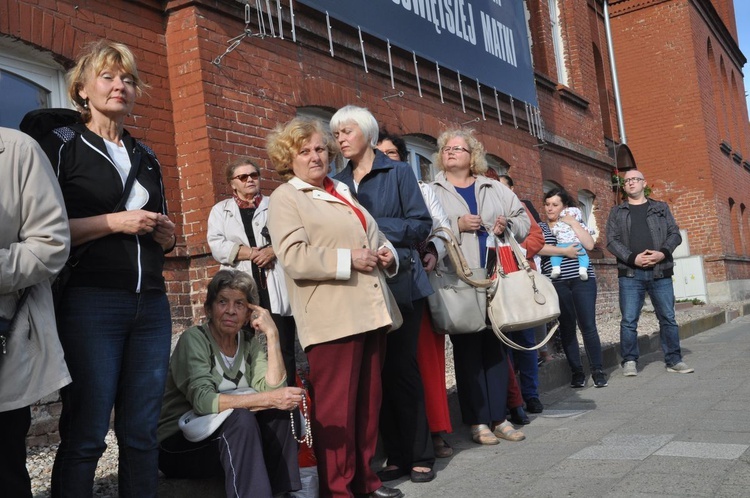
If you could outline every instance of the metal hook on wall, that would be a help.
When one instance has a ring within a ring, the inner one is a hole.
[[[399,91],[398,93],[382,97],[383,100],[387,100],[393,98],[400,98],[404,96],[405,95],[403,91]]]

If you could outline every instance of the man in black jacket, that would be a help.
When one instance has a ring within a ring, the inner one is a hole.
[[[620,307],[622,316],[620,331],[623,376],[636,376],[638,356],[637,327],[646,292],[648,292],[660,325],[660,338],[668,373],[691,373],[695,370],[689,367],[682,360],[678,330],[674,310],[674,294],[672,278],[674,264],[672,253],[682,240],[678,227],[666,203],[649,199],[645,197],[646,180],[640,171],[632,170],[624,174],[624,189],[627,195],[626,201],[611,209],[607,224],[607,248],[617,258],[618,266]]]

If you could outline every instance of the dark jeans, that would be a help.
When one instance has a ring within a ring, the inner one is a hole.
[[[253,498],[269,498],[277,494],[301,489],[297,452],[297,444],[292,435],[289,412],[271,409],[255,412],[236,408],[217,431],[201,442],[189,442],[180,431],[161,442],[159,449],[159,469],[169,478],[194,479],[199,478],[224,477],[226,497]]]
[[[637,328],[646,293],[648,292],[660,325],[660,339],[666,365],[671,366],[682,361],[679,336],[679,329],[675,319],[675,314],[674,310],[675,300],[672,279],[668,277],[653,279],[653,271],[640,270],[636,269],[634,278],[624,277],[619,278],[619,288],[620,308],[622,316],[620,329],[621,355],[624,361],[637,361],[639,357],[637,333]]]
[[[32,497],[30,477],[26,468],[26,435],[30,427],[31,417],[30,406],[0,413],[0,494],[9,497],[28,498]]]
[[[84,498],[92,496],[93,484],[97,462],[106,448],[105,440],[113,407],[115,411],[114,427],[119,447],[119,497],[156,497],[158,478],[158,453],[156,433],[170,354],[171,324],[169,304],[165,293],[157,291],[138,293],[114,289],[74,287],[67,289],[58,312],[58,330],[73,383],[60,390],[63,405],[60,420],[60,444],[54,464],[52,478],[52,497]]]
[[[454,334],[450,336],[453,349],[457,388],[463,423],[471,425],[486,424],[491,426],[492,422],[499,422],[505,420],[506,416],[509,371],[507,361],[507,357],[502,344],[490,328],[481,332],[468,334]]]
[[[382,373],[383,398],[380,419],[380,430],[389,465],[395,465],[403,469],[410,469],[414,467],[432,467],[435,459],[426,413],[423,384],[417,361],[417,349],[420,327],[426,299],[421,299],[413,302],[413,309],[400,308],[404,321],[402,327],[386,336],[386,353]]]
[[[538,391],[539,377],[538,379],[539,368],[537,351],[511,350],[512,360],[519,373],[519,382],[523,399],[535,398],[539,397]],[[535,328],[531,328],[513,332],[510,333],[510,338],[522,346],[529,347],[536,345]]]
[[[287,375],[287,385],[292,386],[296,385],[295,339],[296,329],[296,324],[293,316],[284,316],[272,313],[271,316],[278,330],[281,351]]]
[[[552,281],[558,294],[561,311],[559,319],[559,331],[563,347],[569,366],[573,372],[579,372],[583,370],[576,330],[576,323],[580,329],[591,370],[602,369],[602,356],[601,345],[596,324],[596,309],[597,287],[595,278],[590,278],[585,281],[576,277],[569,279]]]

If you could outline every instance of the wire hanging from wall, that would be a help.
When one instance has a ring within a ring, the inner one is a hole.
[[[367,65],[367,61],[366,56],[362,34],[361,28],[358,25],[358,31],[360,44],[363,60],[364,69],[365,73],[369,73]]]
[[[279,37],[283,40],[284,38],[283,29],[281,0],[276,0],[277,5],[278,27],[279,33]]]
[[[212,62],[215,66],[220,66],[223,59],[226,56],[237,48],[245,38],[251,37],[266,38],[266,33],[265,26],[262,14],[263,10],[261,6],[261,0],[256,0],[256,7],[258,14],[258,19],[259,33],[253,33],[249,26],[251,21],[251,10],[249,2],[245,4],[244,15],[245,26],[242,34],[228,40],[229,45],[222,55],[216,57]]]
[[[440,72],[440,68],[439,63],[436,62],[437,79],[438,81],[439,91],[440,95],[441,103],[444,103],[444,99],[442,86]]]
[[[493,87],[495,103],[498,116],[498,121],[500,125],[503,125],[503,123],[501,115],[501,110],[499,104],[498,93],[495,87]]]
[[[421,99],[422,95],[423,96],[421,88],[421,84],[419,74],[417,56],[416,58],[416,54],[413,50],[413,57],[415,72],[417,85],[418,87],[418,93]]]
[[[463,93],[462,82],[460,72],[457,72],[457,79],[458,81],[461,100],[462,108],[463,112],[466,113],[465,102]]]
[[[515,109],[514,99],[512,95],[510,95],[510,102],[514,126],[517,130],[519,127],[517,121],[517,119]]]
[[[332,37],[332,29],[330,21],[330,17],[328,11],[326,11],[326,21],[327,29],[329,44],[329,50],[331,57],[334,57],[334,53]]]
[[[389,39],[387,39],[387,46],[388,60],[390,73],[390,77],[391,85],[392,89],[395,89],[394,76],[392,60],[391,49],[391,45]]]
[[[290,0],[290,19],[291,25],[292,39],[295,44],[297,42],[296,37],[295,20],[295,16],[293,4],[293,0]]]
[[[486,119],[483,102],[481,90],[481,86],[479,82],[479,80],[476,80],[477,85],[477,89],[480,105],[481,112],[482,116],[482,120],[486,120]]]

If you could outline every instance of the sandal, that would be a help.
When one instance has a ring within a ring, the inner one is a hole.
[[[453,448],[449,445],[447,441],[438,434],[432,435],[432,440],[434,452],[436,458],[445,458],[449,457],[453,455]]]
[[[495,427],[493,433],[497,438],[515,442],[525,440],[525,435],[522,431],[514,429],[513,425],[506,420]]]
[[[494,445],[499,444],[499,441],[495,435],[493,434],[488,425],[484,424],[480,424],[478,425],[473,425],[471,430],[472,438],[476,443],[484,445]]]

